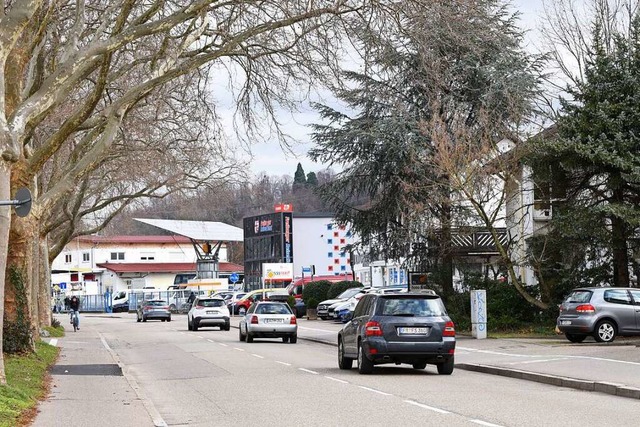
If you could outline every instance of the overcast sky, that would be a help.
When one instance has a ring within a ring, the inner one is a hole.
[[[288,133],[300,142],[293,147],[294,155],[284,153],[277,143],[268,144],[264,143],[256,145],[252,148],[254,156],[250,166],[254,174],[265,172],[269,175],[294,175],[298,162],[301,163],[306,173],[324,170],[327,166],[314,163],[305,156],[310,147],[310,130],[307,125],[319,121],[317,114],[310,108],[294,115],[288,114],[279,117]],[[543,0],[512,0],[513,7],[521,13],[521,26],[528,31],[527,41],[529,49],[535,50],[537,34],[536,27],[542,14]]]

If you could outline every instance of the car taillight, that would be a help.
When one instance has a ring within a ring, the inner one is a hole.
[[[152,309],[152,306],[145,306],[144,309],[146,311],[148,311]]]
[[[254,324],[258,324],[258,316],[254,315],[251,318],[251,322],[249,323]]]
[[[291,316],[290,323],[291,324],[297,324],[297,321],[296,316]]]
[[[448,322],[446,322],[445,327],[443,332],[443,336],[448,337],[455,337],[455,327],[454,322],[450,321]]]
[[[378,322],[374,321],[370,321],[366,323],[365,328],[365,336],[382,336],[383,332],[381,326]]]
[[[169,306],[163,306],[162,309],[169,310]]]
[[[196,305],[197,310],[198,309],[201,309],[205,307],[202,305]]]
[[[584,304],[576,307],[576,312],[581,313],[593,313],[595,312],[595,308],[593,305],[589,304]]]

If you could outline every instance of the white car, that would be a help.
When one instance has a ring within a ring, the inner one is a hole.
[[[218,326],[222,330],[230,331],[230,313],[223,298],[215,297],[210,297],[198,296],[194,301],[187,315],[188,325],[188,329],[192,331],[197,331],[199,327],[210,326]]]
[[[333,313],[329,311],[330,306],[337,303],[343,302],[356,295],[362,293],[366,292],[364,288],[360,287],[348,288],[336,297],[337,298],[325,300],[319,303],[317,307],[317,316],[321,318],[322,320],[326,320],[332,317]]]
[[[283,343],[289,342],[293,344],[297,342],[297,318],[287,303],[272,301],[260,301],[251,305],[245,316],[241,318],[239,326],[239,340],[251,343],[256,338],[281,338]]]
[[[339,302],[334,304],[329,307],[329,311],[331,314],[333,319],[336,320],[345,321],[345,315],[348,313],[353,313],[354,310],[359,301],[366,293],[359,293],[345,301]]]

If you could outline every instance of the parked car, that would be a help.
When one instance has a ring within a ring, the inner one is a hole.
[[[232,295],[225,297],[225,301],[228,308],[230,312],[231,312],[236,302],[243,298],[243,297],[248,293],[243,291],[237,292],[237,291],[232,293]]]
[[[231,305],[234,313],[244,316],[248,310],[251,305],[255,302],[268,299],[269,294],[276,293],[281,293],[279,294],[287,293],[285,288],[265,288],[251,291]]]
[[[332,299],[325,300],[319,303],[317,307],[317,316],[323,320],[327,320],[331,317],[329,314],[328,310],[330,306],[336,303],[343,302],[356,295],[365,292],[362,287],[355,287],[347,289],[338,295],[336,298]]]
[[[332,319],[338,321],[347,322],[351,317],[359,301],[364,295],[364,293],[360,293],[355,295],[346,301],[338,302],[334,304],[329,307],[328,312]]]
[[[188,330],[197,331],[200,327],[209,326],[218,326],[222,330],[230,331],[230,314],[223,298],[217,297],[201,297],[196,298],[191,308],[187,314]]]
[[[593,336],[597,342],[613,342],[616,336],[640,335],[640,289],[636,288],[604,287],[589,287],[573,289],[559,307],[560,312],[557,321],[557,326],[570,342],[579,343],[584,341],[587,336]]]
[[[288,342],[293,343],[297,343],[297,319],[288,304],[282,302],[270,301],[261,301],[251,305],[245,316],[240,320],[239,327],[239,337],[240,341],[253,342],[254,338],[281,338],[284,343]]]
[[[112,313],[123,312],[129,312],[129,304],[128,293],[125,291],[121,291],[113,294],[112,301]]]
[[[455,336],[455,327],[448,315],[440,296],[430,293],[411,293],[365,294],[358,303],[353,314],[353,318],[342,328],[338,335],[338,364],[340,369],[351,369],[354,360],[358,361],[359,374],[373,373],[374,365],[387,363],[404,364],[411,364],[414,369],[424,369],[427,364],[435,364],[439,374],[450,375],[454,370]]]
[[[158,299],[153,299],[149,300],[144,300],[138,305],[137,312],[137,322],[146,322],[147,320],[151,320],[171,321],[171,313],[169,309],[169,305],[166,300]]]

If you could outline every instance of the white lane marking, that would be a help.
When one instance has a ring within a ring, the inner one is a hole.
[[[291,364],[286,362],[278,361],[274,361],[277,363],[287,366],[291,366]]]
[[[199,338],[204,339],[204,337],[202,336],[196,336]]]
[[[545,362],[558,361],[567,360],[569,359],[565,357],[563,358],[543,359],[532,360],[526,361],[522,361],[506,363],[506,365],[530,364],[535,363]]]
[[[560,355],[526,355],[522,354],[499,352],[495,351],[472,349],[474,348],[460,347],[456,347],[456,350],[460,349],[463,350],[477,353],[481,353],[504,356],[523,358],[552,358],[579,359],[588,360],[617,363],[636,366],[640,366],[640,362],[635,362],[588,356]]]
[[[411,400],[405,400],[404,402],[429,410],[439,413],[444,414],[450,414],[451,412],[441,409],[422,404]]]
[[[53,346],[57,346],[58,339],[57,338],[53,338],[49,341],[49,345]]]
[[[359,388],[373,392],[383,395],[390,396],[392,396],[392,394],[384,392],[371,388],[363,386],[359,386]]]
[[[232,349],[239,351],[246,351],[244,349],[235,347]]]
[[[316,375],[318,375],[318,372],[317,372],[303,368],[298,368],[299,370],[309,373]]]
[[[345,384],[349,384],[349,382],[347,381],[341,380],[333,377],[327,376],[324,377],[330,380]]]
[[[312,328],[300,326],[297,328],[304,330],[314,331],[321,332],[329,334],[335,334],[336,332],[337,331],[332,331],[316,328]]]
[[[481,425],[489,427],[502,427],[502,426],[484,421],[476,419],[470,419],[470,422]]]
[[[168,427],[167,423],[164,420],[155,406],[152,400],[148,398],[133,376],[129,374],[128,369],[126,369],[126,365],[121,361],[117,353],[109,346],[104,337],[100,332],[98,332],[103,346],[104,346],[121,369],[122,373],[129,385],[134,391],[152,419],[154,427]]]
[[[254,354],[252,353],[251,355],[258,358],[264,359],[264,357],[260,355],[256,354]]]
[[[226,347],[229,345],[222,343],[217,343],[222,346]]]
[[[207,341],[212,343],[216,343],[214,340],[208,339],[207,340]]]

